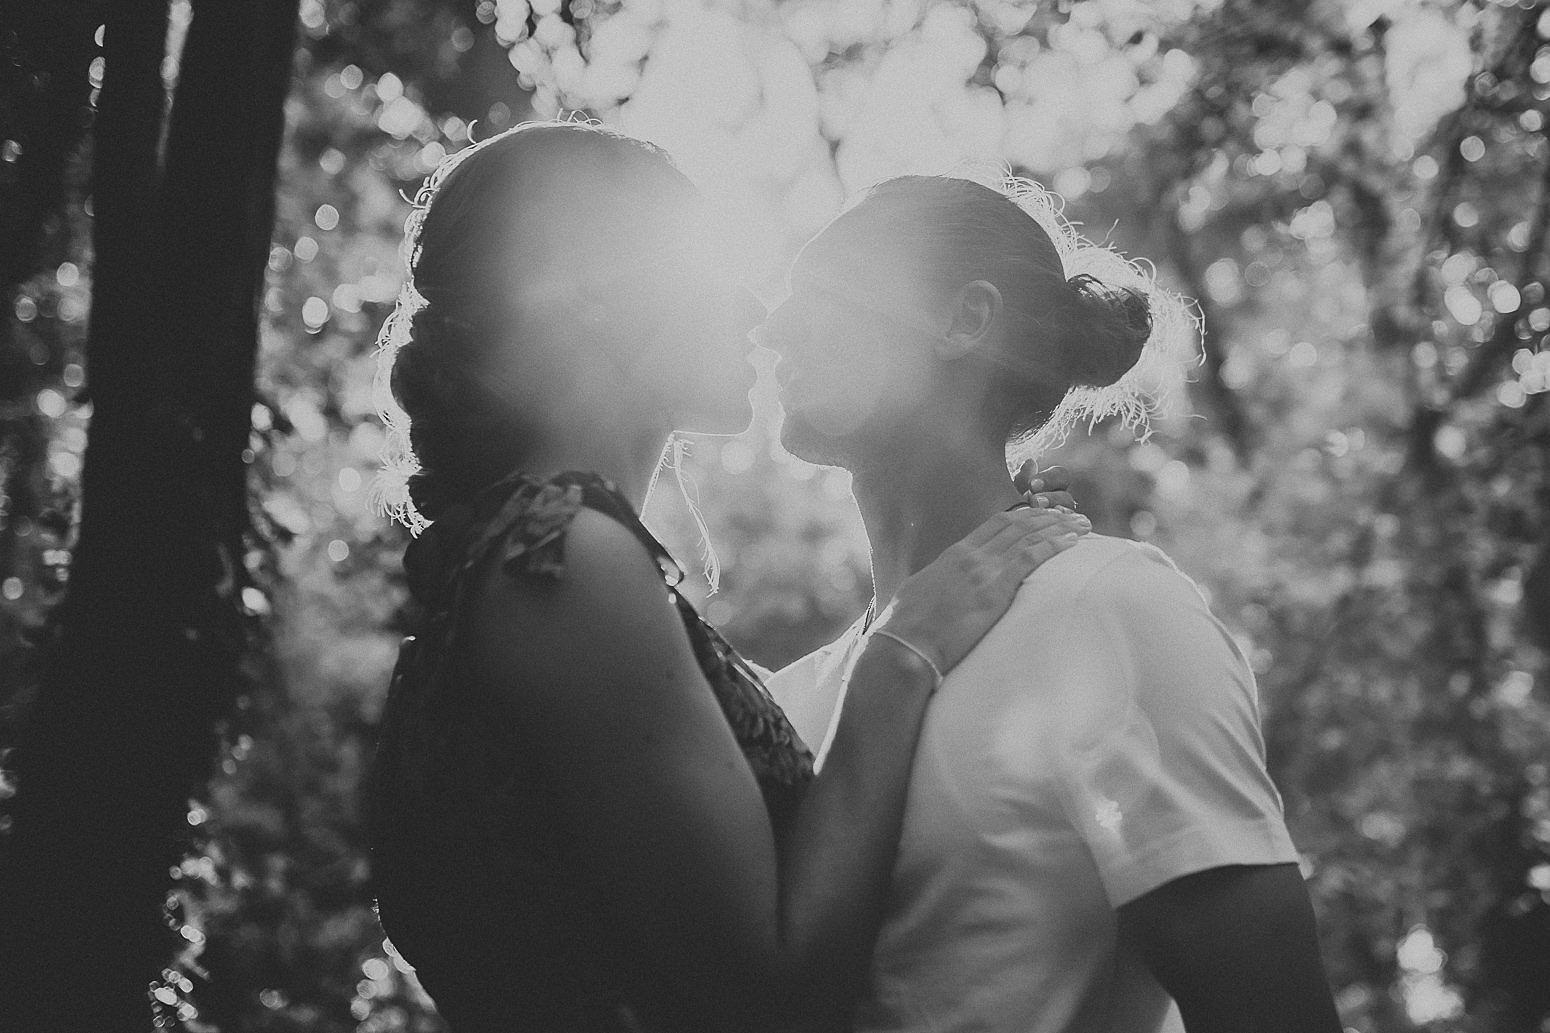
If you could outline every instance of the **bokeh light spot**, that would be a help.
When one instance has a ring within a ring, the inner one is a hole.
[[[69,481],[79,477],[82,466],[81,458],[77,454],[66,451],[58,451],[49,456],[49,466],[53,473],[60,478]]]
[[[1468,288],[1461,286],[1452,286],[1445,291],[1443,300],[1445,306],[1456,321],[1465,326],[1472,326],[1480,320],[1484,310],[1481,303]]]
[[[302,308],[302,317],[304,322],[309,330],[316,330],[326,323],[329,317],[329,307],[327,302],[320,297],[312,296],[305,301]]]
[[[241,595],[243,606],[251,613],[259,615],[267,615],[271,609],[268,598],[262,590],[253,586],[247,586],[242,589]]]
[[[37,393],[35,400],[36,407],[41,414],[51,419],[56,419],[64,415],[69,405],[64,395],[52,388],[44,388]]]
[[[1494,310],[1501,314],[1508,314],[1516,312],[1522,303],[1522,298],[1520,293],[1514,285],[1504,280],[1499,280],[1492,284],[1488,291],[1488,297]]]
[[[1467,448],[1467,438],[1463,430],[1455,426],[1445,426],[1437,430],[1434,439],[1434,444],[1438,452],[1449,459],[1456,461],[1462,459]]]
[[[1298,368],[1306,368],[1316,365],[1318,361],[1318,348],[1310,341],[1300,341],[1293,345],[1287,356],[1288,365]]]

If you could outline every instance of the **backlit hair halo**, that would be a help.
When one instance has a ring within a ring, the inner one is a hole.
[[[446,177],[471,156],[501,137],[496,134],[444,158],[422,184],[412,200],[399,253],[406,277],[393,307],[378,335],[375,352],[376,363],[372,391],[377,412],[385,427],[385,439],[380,455],[382,466],[372,485],[372,504],[377,511],[408,527],[412,535],[418,536],[430,523],[416,507],[409,491],[409,479],[421,469],[411,444],[409,416],[391,391],[392,372],[399,350],[411,342],[411,328],[415,315],[429,303],[415,287],[414,270],[419,256],[421,231],[430,206]]]
[[[431,206],[446,180],[459,166],[486,148],[528,129],[578,124],[614,135],[623,135],[598,121],[576,114],[555,119],[528,121],[474,143],[444,158],[423,182],[411,200],[399,253],[405,277],[393,307],[377,335],[372,393],[375,408],[385,427],[385,439],[380,453],[381,467],[370,490],[375,511],[405,525],[416,537],[431,523],[415,505],[409,487],[411,478],[422,469],[411,443],[411,419],[392,391],[392,375],[399,351],[411,342],[415,317],[431,303],[417,288],[414,274],[421,252],[423,227]]]
[[[997,182],[985,183],[981,176],[965,175],[1005,194],[1046,232],[1058,253],[1070,288],[1079,292],[1091,278],[1108,287],[1134,290],[1147,299],[1153,326],[1136,363],[1111,386],[1071,388],[1047,420],[1035,430],[1008,442],[1007,458],[1009,469],[1060,445],[1077,425],[1085,421],[1088,427],[1113,416],[1145,437],[1150,434],[1149,419],[1165,405],[1183,367],[1202,361],[1198,343],[1203,327],[1197,308],[1157,283],[1154,267],[1087,240],[1062,216],[1063,200],[1030,179],[1019,177],[1003,164]],[[430,523],[415,506],[407,484],[420,467],[410,441],[410,419],[391,391],[391,375],[398,351],[409,342],[414,315],[429,304],[416,288],[412,274],[419,255],[421,230],[428,211],[442,183],[463,162],[506,134],[497,134],[448,156],[425,180],[413,198],[400,251],[406,279],[377,338],[373,398],[385,430],[381,469],[372,486],[373,508],[420,534]],[[681,482],[681,446],[671,449]],[[704,522],[690,500],[703,537]]]
[[[417,315],[431,303],[417,289],[413,275],[420,255],[423,226],[430,207],[447,177],[462,163],[486,147],[517,132],[534,127],[583,124],[611,133],[615,132],[594,119],[576,115],[555,120],[528,122],[473,144],[445,158],[425,180],[413,198],[399,252],[406,278],[376,340],[373,401],[386,432],[380,455],[382,465],[371,489],[374,510],[408,527],[416,537],[431,524],[415,504],[409,488],[410,479],[422,468],[411,444],[411,419],[392,392],[392,374],[400,349],[411,342],[413,324]],[[670,465],[699,534],[704,571],[712,593],[718,588],[719,566],[698,501],[698,489],[684,472],[682,463],[690,444],[676,433],[670,440],[647,491],[648,498],[663,467]],[[647,142],[644,147],[662,153]]]
[[[1088,240],[1063,215],[1063,200],[1034,181],[1018,176],[1003,164],[995,181],[984,183],[1009,197],[1048,234],[1060,258],[1068,288],[1081,293],[1092,280],[1105,287],[1133,290],[1147,300],[1152,327],[1135,364],[1113,384],[1105,387],[1072,387],[1051,414],[1039,427],[1008,442],[1007,459],[1010,470],[1062,444],[1075,427],[1085,422],[1089,429],[1103,419],[1117,418],[1122,425],[1138,432],[1143,441],[1150,433],[1150,418],[1166,407],[1184,369],[1203,361],[1199,344],[1204,325],[1196,306],[1158,284],[1154,267],[1147,261],[1129,259],[1115,250]]]

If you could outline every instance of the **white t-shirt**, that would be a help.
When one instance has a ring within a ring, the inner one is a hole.
[[[1183,875],[1224,865],[1281,863],[1298,859],[1284,824],[1279,795],[1266,773],[1255,686],[1249,666],[1196,587],[1158,549],[1119,539],[1089,536],[1032,573],[1003,619],[945,679],[927,713],[914,767],[887,913],[874,956],[870,992],[858,1008],[856,1030],[920,1033],[1154,1033],[1183,1031],[1175,1006],[1141,962],[1116,944],[1115,908]],[[803,737],[826,754],[849,671],[864,644],[859,623],[837,641],[775,674],[769,686]]]

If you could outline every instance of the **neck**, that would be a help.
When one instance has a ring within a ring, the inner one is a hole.
[[[573,470],[595,473],[611,481],[638,512],[642,507],[674,424],[670,415],[632,395],[620,371],[597,360],[566,363],[548,353],[512,376],[518,384],[543,385],[520,395],[520,406],[529,429],[527,446],[513,458],[512,467],[538,476]],[[601,346],[587,338],[564,339],[563,355],[595,358]]]
[[[879,611],[891,601],[900,584],[995,513],[1020,500],[1001,455],[982,440],[964,438],[944,444],[938,439],[925,448],[895,448],[868,461],[852,464],[853,488],[871,546],[874,596]]]
[[[571,470],[596,473],[614,483],[638,512],[642,508],[670,432],[666,429],[639,432],[633,436],[617,434],[617,428],[600,428],[606,433],[598,433],[596,429],[570,427],[562,434],[546,435],[520,457],[519,468],[539,475]]]

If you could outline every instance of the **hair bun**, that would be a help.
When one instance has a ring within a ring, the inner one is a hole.
[[[1083,329],[1074,336],[1071,359],[1071,375],[1074,386],[1098,388],[1108,387],[1119,380],[1136,365],[1153,330],[1153,318],[1148,297],[1139,290],[1108,284],[1087,273],[1079,273],[1065,281],[1081,314],[1076,324]]]

